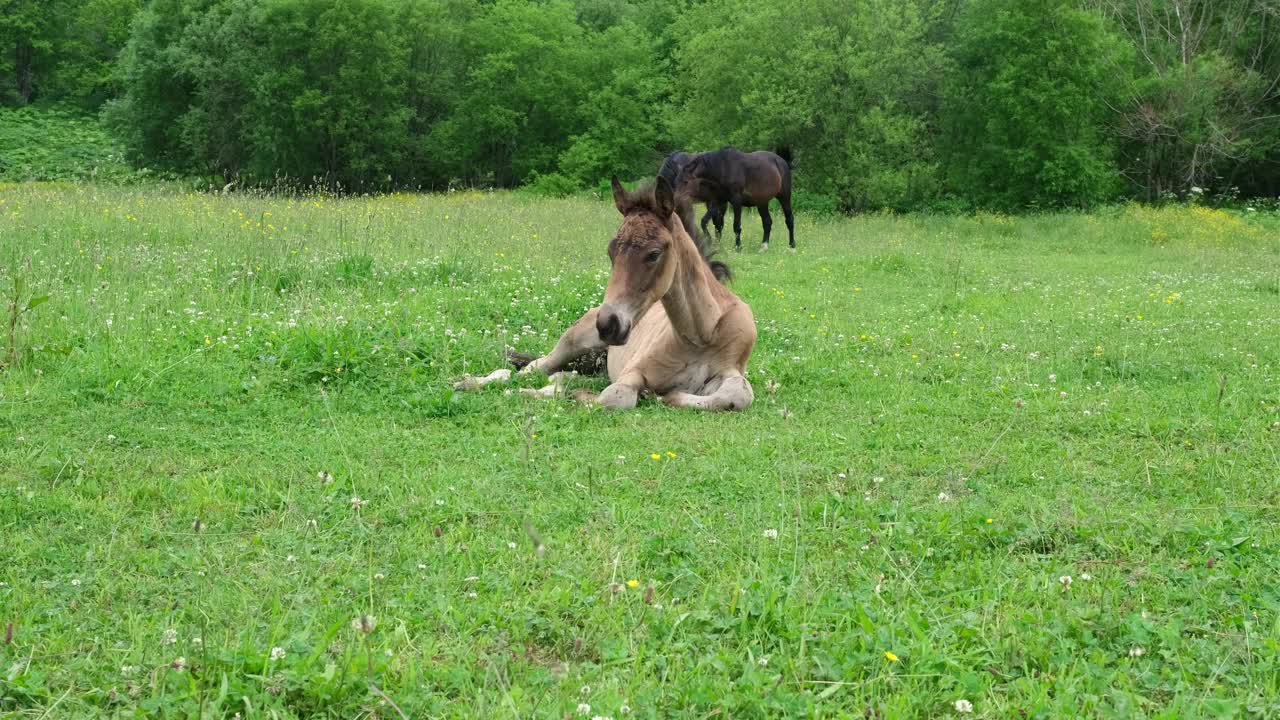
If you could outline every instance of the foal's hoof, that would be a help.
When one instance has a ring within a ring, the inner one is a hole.
[[[495,371],[484,377],[477,378],[469,374],[464,377],[453,385],[454,390],[470,391],[477,390],[488,384],[495,382],[504,382],[510,379],[511,375],[511,370],[503,368]]]
[[[766,252],[769,250],[769,246],[768,242],[763,242],[760,248],[760,252]]]

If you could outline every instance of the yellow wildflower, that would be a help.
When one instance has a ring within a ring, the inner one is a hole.
[[[891,651],[885,651],[884,655],[887,660],[895,663],[900,661],[899,657]]]
[[[656,460],[660,460],[661,456],[657,453],[651,453],[650,455],[651,459]]]
[[[627,587],[633,589],[639,586],[640,582],[636,579],[631,579],[626,582]]]

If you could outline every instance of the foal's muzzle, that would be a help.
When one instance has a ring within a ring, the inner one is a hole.
[[[597,315],[596,326],[600,338],[608,345],[622,345],[626,343],[632,328],[631,320],[607,305],[601,307]]]

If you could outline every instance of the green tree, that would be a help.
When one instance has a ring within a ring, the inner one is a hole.
[[[936,83],[946,64],[941,48],[927,39],[937,20],[933,3],[884,0],[802,0],[784,5],[750,3],[745,0],[720,0],[691,8],[678,25],[676,102],[673,115],[674,133],[696,149],[713,148],[728,143],[747,149],[790,147],[794,152],[798,187],[835,195],[845,208],[912,207],[935,195],[937,184],[933,145],[934,128],[930,120]]]
[[[479,13],[466,27],[465,38],[468,70],[459,99],[446,118],[433,129],[433,145],[441,157],[464,179],[490,181],[507,187],[536,173],[551,172],[567,138],[583,131],[586,124],[580,106],[595,84],[598,71],[585,31],[577,22],[574,7],[566,2],[525,2],[521,0],[500,0]]]
[[[1122,163],[1138,194],[1148,200],[1187,193],[1193,187],[1226,189],[1242,183],[1250,191],[1271,194],[1279,190],[1276,155],[1280,147],[1280,6],[1273,0],[1095,0],[1091,4],[1105,12],[1115,28],[1129,40],[1134,51],[1113,71],[1126,81],[1115,104],[1111,131],[1120,145]]]
[[[948,130],[945,156],[949,185],[956,194],[973,198],[979,204],[1011,209],[1033,206],[1088,206],[1116,194],[1118,173],[1112,159],[1114,150],[1105,133],[1105,118],[1111,90],[1108,58],[1117,48],[1098,14],[1077,9],[1070,0],[974,0],[960,16],[953,52],[956,68],[947,89],[943,120]]]

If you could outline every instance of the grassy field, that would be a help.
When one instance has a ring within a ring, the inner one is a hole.
[[[1119,208],[1084,216],[798,219],[798,253],[726,253],[760,329],[749,371],[758,399],[746,413],[701,415],[648,402],[619,414],[489,389],[454,395],[455,376],[498,367],[503,346],[539,352],[599,297],[609,269],[604,247],[620,220],[609,203],[478,193],[345,199],[194,195],[88,186],[0,185],[0,289],[22,277],[26,296],[49,296],[18,325],[18,364],[0,372],[0,626],[0,715],[19,717],[674,717],[1280,717],[1280,218],[1193,208]],[[758,218],[744,218],[749,248],[759,243]]]

